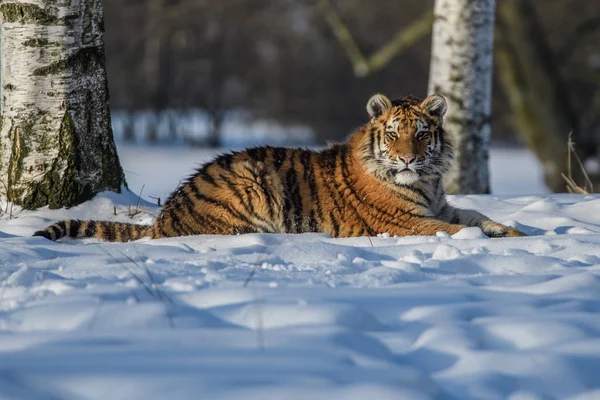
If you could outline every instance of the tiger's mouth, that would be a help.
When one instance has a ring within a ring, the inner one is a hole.
[[[415,169],[408,166],[403,166],[405,167],[391,168],[387,171],[387,176],[390,178],[394,180],[400,179],[411,178],[409,177],[419,176],[419,172]]]
[[[403,173],[411,172],[412,173],[417,173],[417,168],[416,168],[413,166],[402,166],[400,167],[395,167],[390,169],[390,173],[393,175],[397,175]]]

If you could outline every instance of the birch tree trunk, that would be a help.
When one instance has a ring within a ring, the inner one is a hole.
[[[0,194],[6,196],[8,200],[29,209],[48,205],[53,208],[78,204],[105,190],[119,191],[125,182],[112,135],[105,68],[103,36],[103,14],[101,0],[26,0],[0,0],[2,79],[2,115],[0,121]]]
[[[451,170],[445,177],[445,185],[448,193],[490,193],[488,165],[490,132],[491,92],[493,57],[493,40],[495,8],[495,0],[436,0],[434,12],[435,16],[433,31],[431,64],[428,90],[430,94],[437,93],[443,95],[449,104],[444,124],[446,130],[451,136],[454,144],[455,160]]]

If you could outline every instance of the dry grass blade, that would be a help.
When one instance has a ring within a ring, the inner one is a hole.
[[[569,137],[570,145],[570,151],[572,151],[576,161],[577,161],[578,165],[581,170],[585,180],[585,189],[588,193],[592,193],[593,191],[593,184],[581,160],[577,154],[574,149],[574,144]]]
[[[569,193],[580,194],[586,195],[589,194],[588,192],[579,186],[571,179],[563,173],[561,173],[562,178],[564,179],[567,186],[567,190]]]
[[[593,193],[593,184],[590,179],[581,160],[575,151],[575,144],[572,139],[572,132],[570,132],[568,136],[568,144],[567,165],[567,175],[561,174],[566,183],[568,192],[587,195],[588,194]],[[575,183],[572,174],[572,155],[573,155],[580,169],[585,180],[585,187],[583,188]]]
[[[166,316],[171,328],[175,327],[173,319],[173,315],[170,309],[170,305],[173,303],[172,299],[159,289],[159,288],[153,274],[149,270],[146,266],[142,266],[131,257],[120,250],[116,250],[125,258],[139,268],[143,269],[151,283],[150,287],[137,275],[123,263],[119,263],[145,290],[148,294],[166,305]],[[101,246],[101,249],[107,254],[117,261],[121,261],[113,255]]]
[[[173,314],[170,307],[173,303],[172,299],[163,292],[159,287],[153,275],[145,264],[141,266],[131,257],[119,250],[118,250],[122,255],[139,268],[142,268],[145,272],[152,285],[152,289],[153,288],[156,295],[155,297],[166,305],[166,316],[168,321],[171,328],[175,327],[173,319]],[[139,252],[136,247],[134,247],[137,253],[141,256]]]
[[[251,271],[249,275],[245,281],[243,287],[247,287],[247,286],[251,281],[254,276],[257,272],[258,271],[258,267],[256,265]]]
[[[255,330],[257,339],[257,345],[259,349],[264,351],[266,348],[264,334],[264,324],[262,312],[262,308],[260,302],[256,289],[253,289],[254,304],[256,312],[256,326]],[[245,281],[243,287],[247,287],[248,285],[256,274],[258,270],[258,266],[255,266],[251,271],[249,275]]]
[[[88,330],[91,331],[95,328],[100,312],[100,310],[104,302],[103,299],[100,299],[97,305],[94,310],[94,312],[87,327]]]
[[[129,206],[128,215],[131,219],[132,218],[141,213],[142,213],[142,211],[139,207],[140,202],[141,198],[141,193],[142,195],[145,185],[146,184],[143,184],[139,194],[138,197],[135,208],[132,212],[131,207],[132,206]]]
[[[120,260],[104,248],[101,245],[100,248],[108,255],[120,264],[122,268],[126,270],[138,284],[140,284],[150,296],[156,298],[156,294],[154,293],[150,287],[148,287],[146,283]]]
[[[165,300],[172,304],[173,300],[160,289],[154,277],[154,276],[145,264],[140,265],[134,260],[129,256],[120,251],[121,254],[133,263],[140,268],[142,268],[145,272],[160,300]],[[134,245],[134,248],[140,257],[142,256]]]
[[[3,211],[0,207],[0,216],[4,215],[8,215],[9,220],[13,219],[13,214],[14,202],[10,201],[9,202],[8,189],[6,185],[3,181],[0,181],[1,185],[2,183],[3,193],[7,196],[3,199],[6,200],[6,203]]]

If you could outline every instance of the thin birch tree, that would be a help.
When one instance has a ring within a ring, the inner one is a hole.
[[[17,204],[29,209],[48,205],[53,208],[78,204],[105,190],[120,191],[124,178],[112,135],[105,68],[103,36],[103,12],[101,0],[7,0],[0,1],[2,101],[2,115],[0,119],[0,195]]]
[[[429,85],[428,92],[442,94],[449,104],[444,124],[446,131],[453,137],[455,156],[455,161],[451,170],[445,177],[446,190],[450,193],[490,193],[488,158],[490,135],[491,92],[493,57],[493,43],[495,8],[495,0],[436,0],[435,4]]]

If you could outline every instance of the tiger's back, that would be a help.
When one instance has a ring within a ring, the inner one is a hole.
[[[280,233],[326,232],[334,237],[348,236],[373,235],[377,233],[370,222],[361,219],[353,203],[359,199],[352,189],[354,172],[350,147],[346,143],[321,151],[267,147],[252,148],[242,152],[223,155],[200,169],[170,197],[153,228],[152,238],[201,234],[236,234],[256,232]]]

